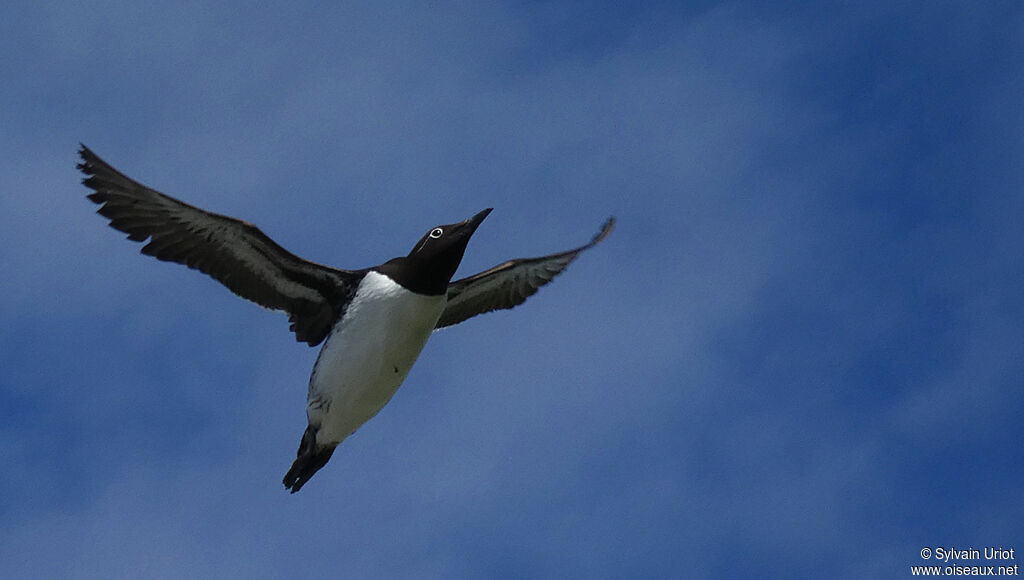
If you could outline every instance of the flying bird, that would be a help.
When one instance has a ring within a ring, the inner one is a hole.
[[[96,211],[134,242],[147,242],[140,251],[161,260],[179,263],[213,277],[237,295],[270,309],[286,311],[297,340],[312,346],[323,344],[309,379],[306,411],[309,424],[302,435],[296,459],[282,481],[295,494],[330,458],[336,447],[387,404],[408,374],[432,332],[486,312],[516,307],[559,274],[583,251],[606,239],[615,224],[610,217],[588,244],[570,250],[535,258],[513,259],[471,276],[451,282],[471,237],[493,208],[488,208],[461,222],[433,227],[417,241],[407,256],[393,258],[379,265],[359,270],[343,270],[307,261],[288,252],[251,223],[200,209],[150,188],[122,174],[82,144],[78,169],[86,175],[82,183],[92,191],[87,197],[101,207]]]

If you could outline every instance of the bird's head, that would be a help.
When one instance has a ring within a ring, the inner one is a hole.
[[[406,257],[393,260],[388,263],[393,264],[401,263],[411,279],[415,280],[419,291],[434,294],[442,294],[459,266],[470,238],[493,208],[487,208],[468,219],[458,223],[435,226],[426,232],[415,245]],[[387,269],[389,264],[385,264],[383,268]]]

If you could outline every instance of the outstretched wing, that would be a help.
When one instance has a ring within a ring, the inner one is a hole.
[[[322,342],[341,313],[337,310],[355,290],[362,273],[336,269],[304,260],[288,252],[248,222],[202,210],[149,188],[120,173],[83,145],[79,151],[82,161],[77,167],[87,176],[82,183],[94,191],[87,197],[101,206],[97,212],[110,220],[110,226],[128,234],[128,239],[139,242],[149,241],[140,251],[161,260],[180,263],[209,275],[240,296],[268,308],[287,312],[297,339],[312,346]]]
[[[610,217],[590,242],[572,250],[541,257],[510,260],[483,272],[450,283],[447,292],[447,304],[435,328],[441,328],[459,323],[476,315],[500,309],[510,309],[522,303],[564,270],[581,252],[592,247],[607,237],[612,230],[615,222],[614,218]]]

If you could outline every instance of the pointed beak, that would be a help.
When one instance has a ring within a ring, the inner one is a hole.
[[[469,235],[472,235],[485,218],[489,215],[494,208],[487,208],[460,224],[460,226],[464,227]]]

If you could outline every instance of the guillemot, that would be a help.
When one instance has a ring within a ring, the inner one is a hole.
[[[345,270],[314,263],[291,254],[249,222],[197,208],[150,188],[122,174],[82,144],[78,167],[86,176],[82,183],[94,192],[87,197],[101,207],[96,211],[134,242],[147,242],[140,251],[161,260],[180,263],[213,277],[237,295],[270,309],[286,311],[297,340],[313,347],[323,343],[310,377],[307,399],[308,426],[302,436],[296,458],[282,482],[294,494],[328,461],[337,446],[384,407],[405,379],[432,332],[486,312],[516,307],[563,271],[582,252],[606,238],[616,223],[609,217],[589,243],[570,250],[539,257],[510,260],[472,276],[452,281],[469,240],[492,209],[488,208],[462,222],[437,226],[425,233],[408,254],[366,269]]]

